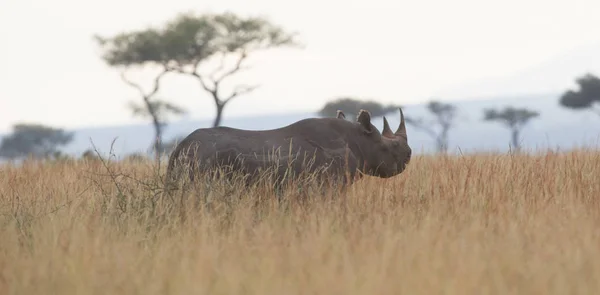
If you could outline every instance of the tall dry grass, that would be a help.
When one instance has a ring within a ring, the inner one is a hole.
[[[342,193],[330,190],[323,195],[311,191],[311,198],[302,202],[293,200],[298,190],[286,190],[284,201],[276,201],[275,193],[267,187],[244,189],[214,183],[186,197],[182,203],[159,198],[161,191],[160,173],[145,163],[108,163],[107,167],[98,162],[49,163],[0,168],[0,294],[596,294],[600,293],[600,152],[577,151],[536,155],[480,155],[459,157],[415,156],[405,174],[389,179],[365,178]]]

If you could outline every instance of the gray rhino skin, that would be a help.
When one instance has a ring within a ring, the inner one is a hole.
[[[181,174],[180,164],[188,164],[183,170],[193,180],[198,173],[205,173],[217,167],[229,167],[229,171],[242,172],[249,176],[247,180],[250,184],[265,169],[271,167],[277,174],[276,180],[280,182],[289,166],[292,175],[317,172],[317,175],[339,177],[346,184],[358,179],[364,174],[384,178],[392,177],[403,172],[410,160],[412,152],[408,143],[403,113],[400,108],[400,123],[396,132],[392,132],[385,116],[383,131],[379,132],[375,126],[371,124],[371,117],[369,111],[361,110],[355,122],[345,120],[344,112],[338,111],[336,118],[309,118],[298,121],[282,128],[258,131],[243,130],[226,127],[204,128],[195,130],[179,143],[170,156],[167,169],[167,180],[176,180]]]

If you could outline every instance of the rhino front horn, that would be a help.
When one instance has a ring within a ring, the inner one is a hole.
[[[383,118],[383,123],[384,123],[382,135],[389,138],[393,138],[394,136],[394,135],[385,116]]]
[[[406,131],[405,122],[404,116],[401,108],[399,108],[400,112],[400,123],[398,128],[394,135],[402,137],[405,139],[407,139],[407,135]]]

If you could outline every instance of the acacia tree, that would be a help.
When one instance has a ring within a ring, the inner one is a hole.
[[[213,128],[220,125],[225,106],[237,97],[251,92],[258,88],[258,85],[239,84],[234,86],[232,90],[227,93],[223,90],[223,83],[236,74],[250,68],[244,63],[253,52],[284,46],[296,47],[300,44],[294,39],[295,34],[285,32],[282,28],[261,17],[252,17],[244,18],[231,13],[209,14],[202,15],[182,14],[167,24],[163,35],[165,42],[173,46],[165,54],[171,63],[173,69],[180,73],[196,79],[204,91],[208,92],[216,106],[216,114],[213,124]],[[212,60],[218,60],[219,66],[209,73],[200,73],[201,66]],[[226,66],[228,60],[233,60],[233,65]]]
[[[159,161],[160,155],[162,151],[162,134],[169,114],[179,115],[185,113],[184,109],[180,107],[158,98],[156,96],[160,88],[160,81],[167,73],[171,71],[163,61],[163,53],[169,45],[163,42],[160,32],[153,29],[147,29],[149,30],[128,32],[119,34],[110,38],[105,38],[98,36],[94,37],[102,49],[103,53],[102,58],[108,65],[119,69],[121,79],[128,85],[135,89],[139,94],[142,100],[142,104],[130,102],[129,106],[132,110],[134,116],[138,116],[150,118],[155,132],[155,137],[153,141],[153,145],[156,161]],[[141,85],[130,80],[125,73],[127,69],[139,66],[153,65],[159,64],[160,71],[154,78],[150,91],[145,91]]]
[[[449,141],[449,130],[454,126],[456,115],[456,107],[451,104],[434,101],[430,101],[427,106],[427,109],[433,114],[434,118],[433,120],[426,121],[421,118],[417,119],[413,119],[409,117],[405,119],[407,123],[423,131],[434,139],[436,143],[436,148],[438,152],[443,153],[447,152]],[[436,124],[440,129],[439,133],[435,131]]]
[[[13,125],[13,132],[2,139],[0,146],[0,157],[10,159],[17,159],[30,156],[37,158],[60,157],[59,147],[69,144],[73,138],[73,133],[64,131],[63,129],[50,127],[39,124],[30,124],[22,123]]]
[[[578,84],[578,89],[576,91],[568,90],[560,97],[559,102],[563,107],[579,110],[584,109],[590,109],[600,116],[600,78],[588,73],[576,79],[576,84]]]
[[[244,63],[251,53],[276,47],[300,45],[294,40],[294,34],[286,33],[283,29],[260,17],[252,17],[244,18],[231,13],[197,15],[190,13],[178,14],[174,19],[168,22],[160,29],[151,28],[136,32],[120,34],[106,42],[106,39],[98,38],[107,50],[106,57],[113,64],[133,65],[150,64],[158,66],[162,71],[157,80],[163,75],[169,72],[176,72],[196,79],[204,91],[208,92],[216,106],[216,115],[213,125],[219,127],[225,106],[235,98],[254,91],[259,85],[238,84],[227,94],[223,88],[223,83],[236,74],[249,68]],[[208,74],[201,72],[201,67],[211,61],[217,61],[220,65]],[[225,65],[233,59],[233,65]],[[151,109],[148,103],[147,110]]]
[[[510,129],[511,133],[511,137],[512,147],[517,151],[519,151],[521,147],[519,141],[519,135],[523,127],[532,119],[539,116],[538,112],[529,110],[524,108],[505,107],[503,110],[489,109],[484,109],[484,120],[489,121],[497,121],[502,123]]]

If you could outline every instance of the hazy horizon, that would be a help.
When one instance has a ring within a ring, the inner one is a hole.
[[[455,105],[468,104],[474,102],[492,102],[496,103],[500,101],[505,101],[505,106],[514,105],[515,100],[523,98],[529,99],[540,97],[554,97],[556,93],[549,92],[547,93],[516,94],[507,96],[491,96],[469,97],[462,99],[445,99],[442,101]],[[318,115],[319,108],[311,108],[288,110],[268,110],[256,113],[252,112],[244,113],[238,113],[230,115],[227,108],[224,112],[223,121],[222,125],[226,126],[229,119],[237,120],[252,119],[262,115],[269,116],[308,114]],[[111,122],[103,124],[76,125],[67,127],[59,126],[68,130],[97,129],[95,128],[119,128],[125,126],[151,126],[149,119],[134,118],[134,120],[123,122]],[[214,119],[214,113],[206,113],[202,116],[198,116],[198,113],[170,118],[166,123],[167,129],[169,124],[185,122],[196,122],[203,121],[212,123]],[[411,107],[425,106],[430,100],[421,101],[401,104],[402,108]],[[573,112],[580,117],[591,115],[584,111],[580,112]],[[10,127],[5,130],[0,129],[0,136],[11,132]],[[558,105],[558,100],[555,101]]]
[[[498,122],[487,122],[483,120],[483,109],[511,106],[540,112],[540,116],[535,118],[524,127],[521,136],[524,150],[555,149],[566,150],[583,145],[596,149],[600,141],[599,117],[591,111],[578,111],[565,108],[556,103],[556,97],[552,95],[540,95],[538,96],[524,96],[492,100],[476,100],[456,102],[457,114],[454,127],[449,131],[450,152],[470,153],[475,152],[506,151],[509,145],[510,137],[509,129]],[[120,157],[135,153],[148,153],[154,131],[148,121],[133,124],[76,128],[67,130],[75,133],[73,141],[60,150],[70,155],[79,157],[85,151],[93,148],[92,142],[104,155],[110,150],[114,140],[114,154]],[[282,111],[274,114],[258,116],[225,116],[221,125],[249,130],[263,130],[283,127],[299,120],[319,115],[313,112],[291,111]],[[163,131],[163,141],[168,142],[177,137],[184,136],[198,128],[210,127],[212,122],[211,118],[202,119],[175,120],[170,122]],[[408,124],[409,141],[416,154],[435,151],[435,142],[427,133]],[[407,105],[404,109],[405,115],[414,118],[432,119],[432,116],[424,105]],[[391,126],[398,125],[399,116],[395,111],[386,115]],[[372,122],[380,130],[383,125],[382,117],[374,117]]]

